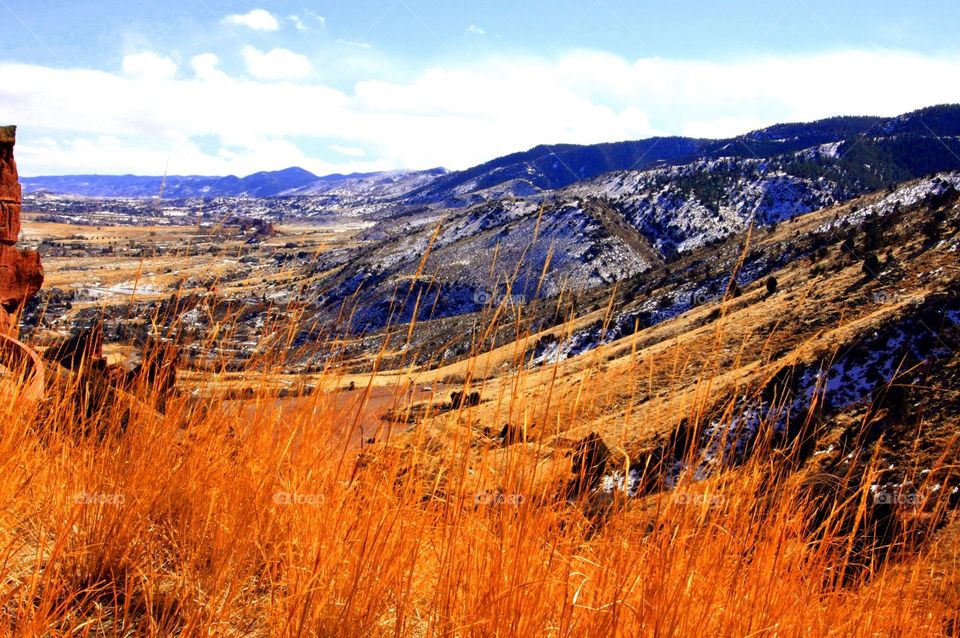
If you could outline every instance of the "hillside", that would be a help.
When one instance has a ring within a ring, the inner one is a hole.
[[[376,173],[336,174],[319,177],[301,168],[293,167],[284,170],[260,172],[241,178],[232,175],[220,177],[188,176],[146,177],[127,175],[120,176],[94,175],[21,177],[21,183],[25,194],[40,193],[73,195],[91,198],[154,198],[162,196],[166,199],[177,200],[202,197],[207,198],[236,197],[263,198],[292,195],[334,195],[375,198],[394,198],[407,192],[420,184],[446,172],[442,168],[423,171],[393,171]]]
[[[88,308],[101,314],[108,347],[143,350],[143,365],[169,350],[147,338],[115,336],[134,317],[147,317],[155,337],[185,346],[175,391],[159,403],[160,381],[104,381],[98,367],[67,369],[52,362],[63,351],[50,316],[34,336],[53,371],[46,401],[28,406],[8,400],[5,435],[0,438],[2,575],[4,624],[14,635],[153,630],[166,633],[399,635],[460,632],[467,624],[494,633],[534,634],[561,625],[587,635],[656,635],[667,626],[682,634],[747,635],[769,630],[798,635],[951,635],[960,620],[958,590],[960,366],[960,175],[944,173],[753,228],[740,229],[664,258],[604,202],[491,205],[445,220],[423,245],[410,247],[425,272],[456,264],[465,245],[491,262],[498,230],[508,270],[532,283],[541,261],[526,275],[523,262],[547,234],[565,272],[575,272],[584,238],[649,258],[634,272],[575,291],[561,287],[531,302],[495,294],[459,314],[426,321],[431,304],[450,295],[433,275],[396,280],[397,299],[420,298],[415,325],[398,300],[389,329],[350,339],[325,338],[297,347],[296,334],[317,321],[310,304],[267,296],[305,280],[283,259],[292,233],[251,246],[241,231],[182,228],[176,238],[152,237],[153,247],[112,261],[118,280],[143,272],[152,286],[135,299],[115,291]],[[177,264],[198,278],[211,275],[201,239],[248,260],[255,271],[230,273],[212,294],[179,288],[160,266]],[[74,235],[58,244],[64,255],[47,260],[53,281],[68,286],[58,269],[75,267],[80,290],[96,262],[90,249],[70,248]],[[370,227],[331,245],[324,228],[298,232],[317,258],[349,252]],[[370,246],[369,264],[387,262],[408,235],[391,236],[389,224]],[[255,354],[240,365],[225,365],[232,344]],[[108,230],[88,227],[89,240],[109,248]],[[199,251],[165,253],[167,242]],[[298,370],[305,357],[322,364]],[[377,298],[359,295],[361,309]]]
[[[441,202],[447,205],[462,205],[475,202],[491,189],[501,194],[524,195],[558,189],[614,171],[642,171],[661,165],[681,165],[727,158],[762,160],[830,146],[848,173],[859,167],[869,174],[858,178],[872,181],[871,187],[884,186],[940,170],[960,168],[956,163],[957,138],[960,133],[960,105],[946,105],[924,109],[892,118],[864,117],[837,117],[809,123],[780,124],[728,139],[712,140],[673,137],[588,146],[561,145],[543,146],[494,160],[466,170],[450,173],[411,193],[408,198],[416,203]],[[874,165],[864,170],[865,156],[874,156]],[[858,150],[853,156],[847,157],[849,149]]]

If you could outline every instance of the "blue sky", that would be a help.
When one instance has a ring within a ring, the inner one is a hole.
[[[241,174],[298,164],[318,173],[443,166],[460,168],[540,143],[588,143],[670,134],[722,137],[779,121],[809,119],[837,114],[894,114],[934,103],[960,101],[960,12],[954,2],[853,2],[806,0],[767,2],[486,1],[356,0],[349,2],[177,0],[157,4],[101,0],[96,3],[0,0],[0,121],[20,124],[18,156],[22,174],[86,173],[162,173]]]

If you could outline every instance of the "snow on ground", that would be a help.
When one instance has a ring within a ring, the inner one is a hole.
[[[843,215],[822,225],[814,232],[827,232],[838,226],[845,224],[859,225],[864,219],[874,215],[884,216],[890,214],[899,207],[908,207],[917,204],[926,198],[942,195],[950,187],[960,189],[960,172],[947,172],[898,188],[878,201],[870,205]]]

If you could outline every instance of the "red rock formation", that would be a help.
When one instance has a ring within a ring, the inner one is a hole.
[[[15,140],[16,126],[0,127],[0,329],[9,333],[9,315],[15,312],[40,289],[43,279],[43,272],[39,254],[34,251],[21,251],[14,247],[20,231],[21,191],[13,151]]]

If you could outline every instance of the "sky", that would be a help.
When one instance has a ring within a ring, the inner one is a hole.
[[[805,121],[835,115],[894,115],[932,104],[960,102],[960,9],[954,0],[901,1],[813,0],[694,2],[687,0],[343,0],[324,2],[309,0],[171,0],[147,3],[130,0],[0,0],[0,124],[18,124],[17,159],[21,174],[243,175],[297,165],[319,174],[444,167],[456,170],[541,144],[606,142],[662,135],[726,137],[783,121]]]

